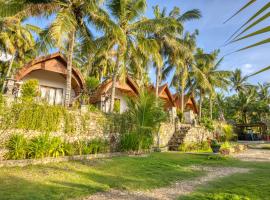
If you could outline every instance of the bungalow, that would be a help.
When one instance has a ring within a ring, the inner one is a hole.
[[[165,84],[161,86],[158,89],[158,95],[160,99],[164,102],[164,108],[166,111],[170,110],[175,107],[176,107],[175,104],[173,96],[170,91],[169,88],[168,84]],[[154,92],[156,92],[156,89],[153,85],[149,87],[149,91]]]
[[[126,97],[136,96],[139,94],[139,90],[138,86],[134,80],[129,77],[126,77],[125,81],[121,82],[122,81],[117,81],[116,83],[115,104],[115,108],[118,104],[119,108],[118,112],[122,113],[126,111],[128,109],[127,104]],[[91,103],[99,108],[104,112],[109,112],[110,108],[110,104],[112,85],[112,79],[108,79],[104,81],[104,82],[100,84],[93,95],[91,95],[90,99],[90,103]]]
[[[49,103],[53,105],[64,105],[64,97],[66,88],[67,66],[67,61],[65,57],[60,53],[55,53],[50,55],[37,58],[27,64],[20,69],[16,74],[14,79],[8,81],[8,93],[10,93],[11,87],[10,86],[18,85],[18,88],[25,80],[35,79],[39,81],[41,98],[45,100]],[[72,79],[71,83],[72,87],[71,94],[71,102],[76,99],[84,88],[85,84],[84,79],[80,71],[73,66],[72,69]]]
[[[193,123],[193,122],[198,114],[198,109],[196,103],[196,102],[193,96],[189,96],[185,95],[184,100],[184,118],[186,123]],[[174,101],[177,109],[181,111],[182,103],[180,94],[177,93],[173,95]]]

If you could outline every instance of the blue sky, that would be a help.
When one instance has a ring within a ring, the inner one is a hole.
[[[256,42],[270,35],[264,35],[250,39],[224,47],[224,43],[232,34],[238,28],[253,14],[266,3],[269,1],[267,0],[259,0],[256,5],[248,9],[224,25],[223,22],[227,19],[247,2],[247,0],[147,0],[148,5],[148,9],[146,13],[147,17],[153,17],[152,7],[158,4],[161,8],[166,7],[169,12],[171,10],[176,6],[180,8],[182,12],[195,8],[200,10],[203,16],[200,20],[189,22],[185,24],[185,29],[192,32],[196,29],[198,29],[200,33],[197,40],[198,46],[202,48],[207,52],[210,52],[216,49],[221,49],[220,57],[226,55],[240,48]],[[220,68],[228,70],[233,70],[239,67],[245,74],[249,74],[262,68],[270,65],[269,54],[269,45],[266,45],[258,47],[238,53],[233,53],[226,57]],[[269,72],[265,72],[265,73],[252,77],[249,81],[254,84],[261,82],[270,82]],[[31,19],[30,22],[45,28],[48,22],[40,19]],[[151,75],[152,81],[154,81],[154,75],[152,70]],[[261,27],[266,24],[260,24],[257,28]]]

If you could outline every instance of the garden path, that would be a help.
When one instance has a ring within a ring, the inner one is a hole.
[[[264,149],[248,149],[248,150],[241,153],[239,153],[232,156],[234,157],[241,160],[246,161],[270,161],[270,150]]]
[[[167,187],[159,188],[147,191],[140,191],[132,192],[117,190],[113,189],[107,192],[97,193],[87,198],[84,198],[84,200],[111,200],[115,199],[120,200],[167,200],[176,199],[182,195],[186,195],[194,191],[195,187],[204,184],[208,182],[222,177],[229,176],[236,173],[248,173],[249,169],[242,168],[218,167],[214,167],[194,166],[193,169],[196,170],[205,171],[206,175],[195,179],[177,182]]]

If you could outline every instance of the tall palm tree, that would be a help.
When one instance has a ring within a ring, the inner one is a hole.
[[[24,58],[28,51],[30,51],[34,48],[35,44],[35,40],[32,34],[33,31],[38,34],[41,30],[39,28],[32,25],[27,24],[23,25],[20,18],[15,17],[7,17],[9,18],[4,18],[0,20],[0,46],[2,50],[3,51],[11,55],[11,57],[5,77],[8,78],[12,75],[12,70],[15,59],[24,59]],[[2,88],[2,93],[4,90],[6,85],[5,81]]]
[[[233,88],[236,92],[245,91],[246,91],[248,84],[247,82],[248,76],[244,76],[242,75],[242,71],[240,69],[236,69],[232,74],[231,78],[230,78],[232,86],[232,90]]]
[[[118,33],[111,36],[111,42],[114,42],[115,56],[115,65],[114,70],[112,76],[112,88],[110,106],[110,111],[112,112],[114,107],[115,89],[115,85],[118,78],[122,79],[127,74],[128,66],[125,65],[134,65],[137,60],[139,64],[140,63],[147,63],[150,59],[154,61],[157,65],[161,66],[161,57],[159,53],[160,48],[156,40],[150,37],[149,36],[159,32],[161,30],[166,26],[171,25],[174,21],[170,18],[152,19],[148,19],[143,16],[147,6],[146,4],[146,0],[136,0],[138,1],[130,0],[123,1],[119,0],[109,0],[107,4],[108,9],[112,18],[113,23],[111,23],[111,33],[116,32]],[[141,60],[140,56],[141,57],[146,60]],[[128,61],[129,59],[133,59],[133,61]],[[140,55],[139,58],[136,54]]]
[[[163,60],[161,67],[155,63],[156,71],[156,98],[158,95],[158,89],[161,81],[162,75],[161,70],[162,65],[164,68],[166,62],[170,63],[170,66],[165,68],[163,73],[165,76],[166,72],[171,72],[174,67],[172,66],[181,66],[183,62],[183,55],[190,53],[190,50],[186,43],[187,39],[190,35],[186,33],[184,41],[181,39],[183,32],[184,28],[183,26],[184,22],[192,20],[199,19],[201,15],[200,11],[196,9],[187,11],[181,15],[180,10],[177,6],[167,15],[165,7],[161,11],[158,5],[154,7],[154,14],[156,19],[170,18],[175,21],[174,23],[164,26],[162,30],[153,36],[159,45],[160,47],[160,54]],[[175,27],[175,22],[177,23]],[[191,42],[188,43],[191,44]]]

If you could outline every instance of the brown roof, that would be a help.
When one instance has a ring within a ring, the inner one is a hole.
[[[116,89],[131,96],[140,94],[139,93],[139,88],[135,81],[130,77],[128,76],[124,82],[118,81],[116,83]],[[101,100],[101,96],[108,93],[109,91],[112,87],[112,79],[108,79],[99,85],[94,94],[90,98],[90,102],[93,103],[99,102]]]
[[[158,94],[161,99],[165,100],[165,108],[168,108],[175,107],[174,99],[173,96],[170,91],[168,84],[167,83],[161,86],[159,86],[158,90]],[[152,84],[149,88],[150,91],[155,92],[156,89],[155,88]]]
[[[33,60],[22,67],[16,74],[15,79],[18,81],[24,78],[25,76],[33,71],[38,70],[43,70],[50,71],[58,73],[65,75],[67,74],[66,65],[67,67],[67,61],[65,57],[59,52],[45,56],[39,57]],[[82,89],[85,88],[85,81],[82,75],[79,70],[75,67],[73,65],[72,70],[72,76],[73,82],[76,82],[76,85]],[[62,67],[65,66],[65,68]]]
[[[185,95],[184,98],[184,104],[186,109],[187,107],[191,109],[196,113],[198,113],[198,109],[196,103],[196,102],[193,96]],[[181,109],[182,104],[181,102],[181,98],[180,94],[177,93],[173,95],[174,100],[175,104],[178,109]]]

